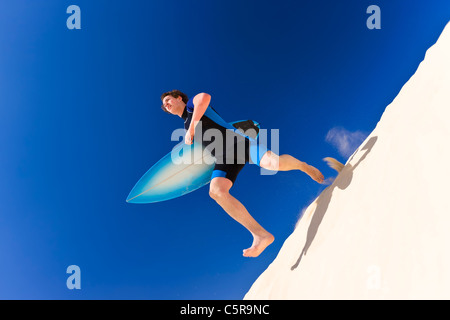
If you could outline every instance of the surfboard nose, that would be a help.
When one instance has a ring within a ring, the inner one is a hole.
[[[130,193],[127,198],[126,201],[128,203],[133,203],[133,195]]]
[[[139,203],[139,201],[137,201],[138,197],[140,193],[135,186],[130,192],[126,200],[127,203]],[[137,186],[139,185],[138,183]]]

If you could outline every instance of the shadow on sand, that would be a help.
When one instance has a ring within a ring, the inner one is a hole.
[[[365,151],[364,153],[357,163],[353,166],[349,164],[353,158],[360,150],[357,150],[347,164],[337,176],[333,184],[325,189],[317,199],[317,206],[308,229],[306,242],[300,255],[295,264],[291,268],[292,271],[298,267],[304,255],[306,255],[308,250],[312,243],[317,233],[318,229],[329,206],[334,188],[338,188],[342,190],[346,189],[350,184],[352,180],[354,170],[366,157],[370,153],[378,138],[375,136],[370,138],[360,151]]]

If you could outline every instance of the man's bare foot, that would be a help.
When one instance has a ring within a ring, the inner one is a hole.
[[[264,250],[265,248],[271,244],[274,240],[274,236],[271,234],[267,232],[267,234],[263,236],[258,236],[254,235],[254,239],[251,247],[243,250],[243,256],[248,257],[256,257],[260,255]]]
[[[322,173],[317,169],[314,167],[310,165],[305,164],[304,168],[302,170],[307,174],[314,180],[319,183],[323,183],[324,181],[324,177]]]

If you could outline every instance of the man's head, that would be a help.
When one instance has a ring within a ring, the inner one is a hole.
[[[178,90],[171,90],[173,91],[166,92],[161,95],[162,106],[161,107],[163,111],[173,114],[181,116],[186,105],[188,101],[188,99],[187,95],[182,92]]]

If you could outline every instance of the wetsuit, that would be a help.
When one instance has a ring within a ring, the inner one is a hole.
[[[255,139],[244,134],[221,118],[211,106],[208,107],[200,120],[201,124],[202,143],[205,148],[209,150],[216,160],[211,180],[216,177],[224,177],[230,180],[234,184],[237,176],[247,162],[251,162],[259,165],[262,157],[267,150],[265,146],[257,143]],[[185,129],[188,130],[192,119],[194,108],[193,99],[190,99],[187,103],[182,115]],[[223,143],[215,143],[215,134],[220,132]],[[196,127],[195,138],[199,134],[197,131],[199,127],[200,123]],[[208,133],[209,129],[217,129]],[[213,133],[210,140],[211,133]]]

